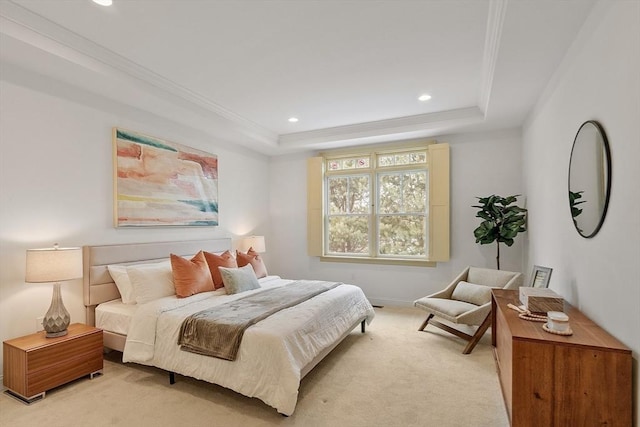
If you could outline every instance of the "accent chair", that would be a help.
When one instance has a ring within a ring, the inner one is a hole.
[[[473,349],[491,324],[491,288],[516,289],[522,285],[524,279],[520,272],[505,271],[469,266],[452,281],[445,289],[414,301],[414,306],[425,310],[428,314],[426,319],[418,330],[423,331],[428,324],[435,326],[469,342],[462,353],[469,354]],[[462,324],[478,326],[474,335],[470,335],[432,318],[438,317],[454,324]]]

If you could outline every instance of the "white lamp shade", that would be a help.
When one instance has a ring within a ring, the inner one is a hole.
[[[25,281],[30,283],[51,282],[65,281],[79,278],[83,276],[82,252],[81,248],[56,248],[34,249],[27,249]]]
[[[266,252],[265,240],[264,236],[250,236],[244,239],[243,238],[243,243],[244,251],[248,251],[249,248],[253,248],[254,252],[262,253]]]

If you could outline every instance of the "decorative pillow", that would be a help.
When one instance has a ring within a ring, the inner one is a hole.
[[[135,293],[128,274],[127,270],[127,266],[121,265],[108,265],[107,267],[110,274],[116,285],[121,296],[122,302],[125,304],[136,304]]]
[[[133,287],[137,304],[143,304],[166,296],[175,295],[175,289],[173,281],[171,262],[168,261],[154,264],[149,264],[142,266],[132,265],[127,267],[129,278]]]
[[[138,268],[155,267],[162,263],[166,264],[170,261],[166,261],[129,265],[116,264],[106,266],[109,272],[116,285],[121,296],[122,302],[125,304],[136,304],[136,298],[135,291],[129,277],[128,269],[132,267]]]
[[[226,251],[220,255],[215,254],[204,251],[204,256],[208,265],[213,281],[215,290],[221,288],[224,286],[222,278],[218,269],[218,267],[234,268],[238,267],[236,260],[230,252]]]
[[[469,303],[476,305],[482,305],[490,301],[492,288],[488,286],[475,284],[464,281],[460,281],[456,286],[452,294],[451,300],[452,299]]]
[[[258,281],[252,266],[249,264],[243,267],[235,268],[218,267],[222,277],[227,294],[234,294],[260,288]]]
[[[173,278],[176,294],[180,298],[186,297],[203,292],[212,291],[215,289],[211,274],[206,260],[203,251],[199,251],[190,261],[180,256],[172,254],[170,256]]]
[[[250,247],[246,254],[236,250],[236,258],[238,267],[242,267],[248,265],[246,264],[251,264],[257,278],[262,278],[268,275],[266,267],[263,261],[261,256]]]

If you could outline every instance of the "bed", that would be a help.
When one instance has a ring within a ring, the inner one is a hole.
[[[360,324],[362,333],[374,317],[374,310],[359,287],[341,284],[297,305],[280,311],[246,329],[236,359],[231,361],[184,351],[178,345],[180,326],[185,317],[206,308],[221,306],[244,296],[287,285],[294,281],[274,276],[259,279],[261,288],[236,295],[227,295],[224,289],[201,293],[185,298],[166,296],[141,304],[124,304],[107,266],[144,264],[165,261],[171,253],[183,256],[190,256],[202,250],[218,254],[231,248],[231,239],[212,239],[185,241],[89,246],[83,247],[84,278],[84,300],[87,322],[104,330],[104,347],[123,352],[123,361],[158,367],[167,371],[172,383],[176,373],[223,386],[249,397],[257,397],[283,415],[291,415],[295,409],[301,379]]]

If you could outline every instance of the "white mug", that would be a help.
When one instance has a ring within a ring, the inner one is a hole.
[[[565,332],[569,330],[569,317],[563,312],[555,311],[551,311],[547,313],[548,320],[547,325],[550,329],[559,332]]]

